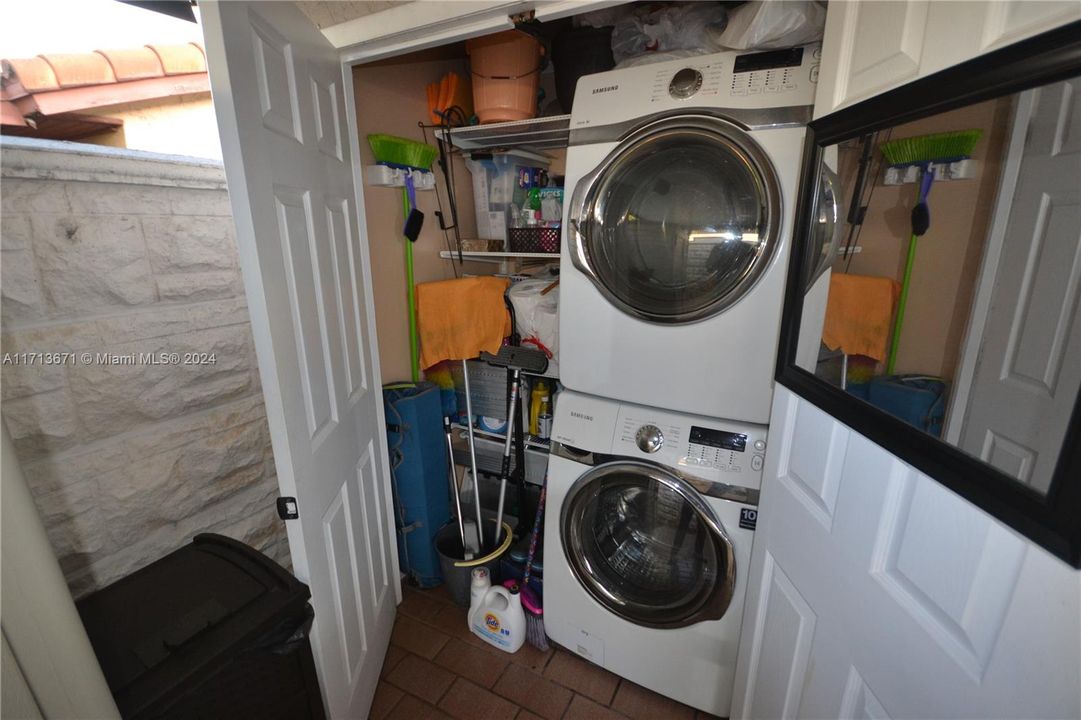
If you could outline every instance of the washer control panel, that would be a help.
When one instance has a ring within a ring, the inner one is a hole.
[[[678,414],[622,403],[612,444],[612,453],[621,456],[638,457],[673,467],[702,478],[747,487],[759,488],[766,447],[767,426]]]
[[[660,450],[664,442],[664,436],[661,430],[656,425],[648,424],[640,427],[636,433],[635,441],[640,450],[647,453],[654,453]]]

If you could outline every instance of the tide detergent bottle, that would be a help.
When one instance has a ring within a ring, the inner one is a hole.
[[[492,586],[487,568],[475,568],[472,573],[471,594],[471,603],[468,615],[469,629],[484,641],[508,653],[517,652],[524,643],[526,634],[525,619],[520,596],[516,588],[508,589],[502,586]]]

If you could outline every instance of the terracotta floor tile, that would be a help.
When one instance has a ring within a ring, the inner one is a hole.
[[[580,695],[575,695],[566,714],[563,716],[563,720],[626,720],[625,716],[602,706]],[[658,716],[653,720],[668,720],[663,716]]]
[[[485,689],[462,678],[458,678],[439,704],[440,708],[458,720],[512,720],[520,709],[515,705]]]
[[[483,687],[491,689],[506,668],[509,662],[507,654],[495,648],[482,648],[476,647],[452,637],[435,659],[436,664]]]
[[[449,716],[436,708],[412,696],[407,694],[402,699],[394,708],[386,720],[450,720]]]
[[[530,710],[548,720],[556,720],[561,717],[570,702],[572,693],[568,690],[523,667],[512,664],[507,669],[494,688],[497,693],[509,699],[520,706]]]
[[[515,720],[545,720],[537,715],[527,710],[522,709],[515,718]]]
[[[544,676],[606,706],[610,704],[619,684],[619,677],[599,666],[589,662],[565,650],[557,649],[544,670]]]
[[[399,662],[397,666],[387,677],[387,681],[401,689],[435,705],[455,680],[455,676],[451,673],[422,658],[410,654]]]
[[[448,635],[474,646],[488,648],[490,646],[472,633],[469,629],[467,623],[467,610],[449,605],[440,609],[434,620],[430,621],[431,626]]]
[[[518,652],[510,655],[511,662],[538,673],[542,672],[553,655],[554,651],[551,647],[546,651],[540,651],[527,642],[522,646]]]
[[[410,617],[399,615],[395,622],[391,638],[391,642],[415,654],[431,660],[436,656],[449,639],[447,635]]]
[[[621,684],[611,707],[635,720],[653,720],[657,718],[662,718],[674,720],[693,720],[696,711],[692,708],[628,681],[624,680]]]
[[[454,606],[459,607],[450,594],[446,584],[444,584],[434,588],[422,590],[422,593],[442,603]],[[462,607],[463,611],[467,608]]]
[[[409,653],[405,650],[393,644],[388,646],[381,671],[380,678],[384,679],[394,668],[397,664],[402,659]]]
[[[379,681],[373,700],[369,716],[370,720],[385,720],[397,703],[401,700],[405,693],[384,681]]]
[[[430,592],[408,587],[403,587],[403,599],[398,608],[401,613],[425,622],[432,620],[445,604],[436,599]]]

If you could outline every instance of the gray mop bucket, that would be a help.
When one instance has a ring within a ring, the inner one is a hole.
[[[449,522],[436,533],[435,544],[444,581],[447,589],[454,601],[460,606],[469,607],[470,601],[471,573],[475,567],[487,567],[494,585],[498,576],[497,572],[500,559],[510,546],[513,538],[510,526],[504,522],[504,542],[489,554],[470,561],[463,561],[464,553],[457,525]]]

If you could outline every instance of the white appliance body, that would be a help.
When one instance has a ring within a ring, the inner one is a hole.
[[[551,639],[591,661],[644,687],[710,713],[727,717],[730,708],[746,586],[766,436],[766,427],[674,413],[564,391],[558,398],[553,429],[553,451],[549,466],[545,531],[545,629]],[[687,502],[649,475],[675,474],[693,486]],[[698,513],[710,514],[725,539],[713,546]],[[716,575],[709,572],[715,546],[726,565]],[[635,596],[643,587],[654,604],[640,604]],[[660,445],[653,453],[640,449],[639,442],[648,447],[660,435]],[[673,497],[667,522],[657,520]],[[657,549],[671,554],[650,565]],[[653,583],[662,589],[678,585],[675,592],[653,592]],[[649,488],[660,488],[661,495],[648,496]],[[614,477],[616,485],[596,490]],[[648,500],[634,507],[635,496]],[[687,607],[678,605],[693,596]]]
[[[756,423],[767,422],[804,139],[817,79],[819,48],[811,46],[782,51],[748,54],[729,52],[583,76],[576,91],[566,171],[561,274],[561,382],[581,392],[684,412]],[[708,248],[721,251],[715,263]]]

